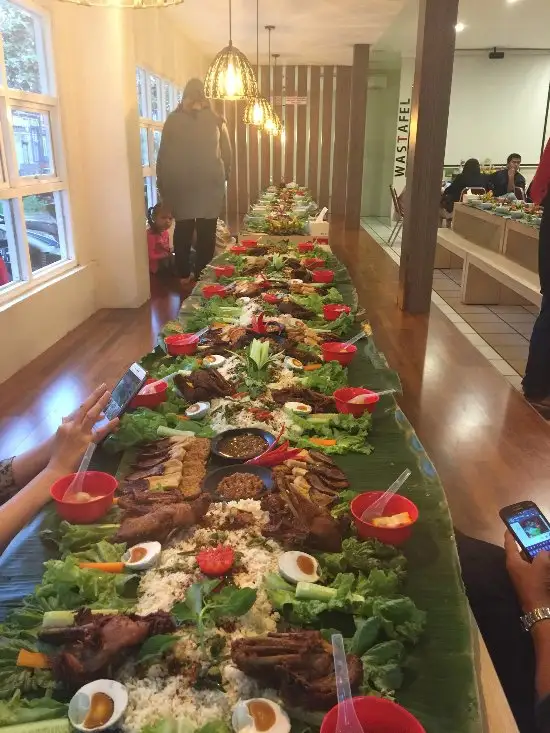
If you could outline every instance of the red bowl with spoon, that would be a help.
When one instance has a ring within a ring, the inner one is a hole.
[[[334,271],[326,269],[317,269],[312,272],[313,282],[316,283],[326,283],[324,284],[332,283],[334,279]]]
[[[360,538],[364,540],[374,538],[384,543],[399,546],[409,539],[414,525],[418,519],[419,513],[418,509],[412,501],[398,493],[390,497],[381,516],[391,516],[407,512],[411,520],[410,524],[396,527],[379,527],[361,518],[367,508],[380,498],[386,492],[380,491],[373,491],[361,494],[353,499],[350,505],[353,520]]]
[[[229,251],[234,254],[242,255],[246,254],[248,247],[244,246],[235,245],[235,246],[230,247]]]
[[[113,496],[118,484],[117,478],[104,472],[88,471],[84,474],[80,491],[89,494],[92,499],[84,502],[64,501],[64,495],[77,474],[69,474],[57,480],[50,488],[50,494],[54,502],[58,514],[64,519],[72,523],[81,524],[89,524],[95,522],[107,513],[113,503]]]
[[[298,244],[298,251],[302,253],[311,252],[314,248],[314,244],[311,242],[303,242]]]
[[[321,345],[322,355],[325,362],[332,361],[337,361],[343,366],[349,365],[357,351],[357,347],[354,345],[347,345],[341,342],[326,342]]]
[[[313,258],[305,258],[301,261],[302,265],[308,269],[312,269],[321,267],[325,264],[323,259],[319,258],[311,257]]]
[[[235,265],[225,265],[223,266],[218,266],[214,267],[214,271],[216,278],[227,277],[231,277],[235,272]]]
[[[240,240],[240,245],[245,248],[252,248],[256,247],[258,243],[257,240],[249,239],[242,239],[244,240]]]
[[[145,384],[138,394],[132,399],[129,406],[132,410],[141,407],[153,408],[166,401],[167,397],[168,383],[164,381],[160,381],[152,378],[146,380]],[[147,385],[155,385],[153,388]]]
[[[355,387],[346,387],[336,390],[333,394],[338,412],[345,414],[350,414],[356,417],[360,417],[366,411],[373,412],[380,398],[377,393],[367,389]],[[354,403],[350,401],[361,396],[365,401]]]
[[[191,355],[195,353],[200,339],[196,334],[176,334],[165,337],[165,343],[167,348],[168,354],[172,356]]]
[[[416,718],[403,707],[389,700],[372,696],[353,697],[353,704],[357,717],[365,732],[372,733],[426,733],[425,729]],[[340,704],[336,704],[325,716],[321,726],[320,733],[336,733],[338,720],[338,709]]]
[[[202,295],[207,299],[217,296],[224,297],[226,294],[226,289],[223,285],[215,284],[205,285],[202,289]]]

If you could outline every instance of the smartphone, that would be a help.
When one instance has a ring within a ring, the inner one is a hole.
[[[147,375],[146,371],[138,364],[134,362],[111,392],[111,397],[104,410],[104,417],[95,427],[100,427],[116,417],[122,416],[127,409],[132,399],[141,389],[146,381]]]
[[[502,520],[511,532],[530,562],[542,550],[550,550],[550,523],[535,503],[531,501],[524,501],[503,508],[499,513]]]

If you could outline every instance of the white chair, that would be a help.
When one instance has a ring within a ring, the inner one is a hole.
[[[388,244],[393,248],[396,243],[397,238],[402,231],[404,219],[404,210],[401,203],[394,186],[390,184],[389,186],[395,212],[397,216],[395,224],[388,240]]]

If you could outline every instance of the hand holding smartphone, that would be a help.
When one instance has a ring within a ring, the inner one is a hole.
[[[503,508],[499,513],[501,518],[523,551],[530,563],[541,550],[550,551],[550,523],[535,503],[531,501],[524,501]]]
[[[138,364],[134,362],[111,392],[111,397],[104,410],[104,418],[94,426],[96,429],[101,427],[111,420],[117,417],[121,417],[128,408],[131,401],[141,389],[146,381],[147,375],[146,371]]]

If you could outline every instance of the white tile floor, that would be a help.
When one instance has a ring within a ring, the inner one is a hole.
[[[460,299],[461,269],[434,270],[432,301],[449,319],[457,328],[493,365],[515,389],[521,390],[521,382],[528,353],[529,341],[538,310],[535,306],[502,306],[464,305]],[[361,220],[362,226],[385,250],[394,261],[399,262],[400,257],[401,235],[389,247],[388,242],[393,225],[389,218],[366,217]]]

